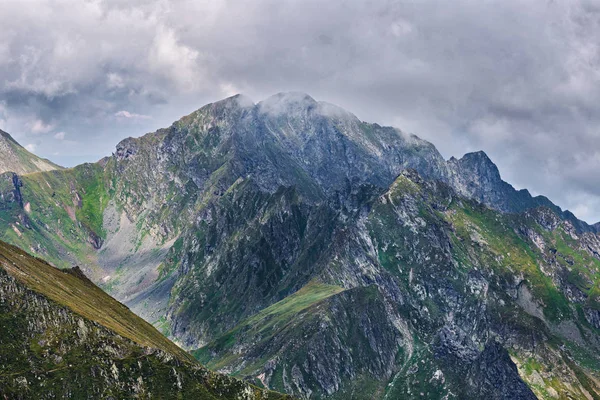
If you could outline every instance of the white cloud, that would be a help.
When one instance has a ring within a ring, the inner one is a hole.
[[[150,119],[151,117],[147,115],[138,114],[129,112],[130,111],[122,110],[120,111],[119,111],[114,114],[116,117],[130,119]]]
[[[220,86],[220,91],[224,97],[230,97],[240,93],[241,92],[235,85],[230,82],[226,82],[228,83],[222,83]]]
[[[199,57],[199,52],[185,45],[181,44],[175,30],[160,24],[157,30],[152,46],[148,56],[148,63],[151,70],[157,73],[162,77],[166,77],[173,81],[177,88],[182,91],[187,91],[194,90],[199,88],[203,77],[201,67],[197,62]]]
[[[24,146],[26,150],[27,150],[33,153],[33,151],[34,153],[37,147],[35,144],[29,143],[31,144],[28,144]]]
[[[30,129],[32,133],[36,134],[40,134],[47,133],[53,129],[54,127],[55,126],[49,123],[46,123],[41,120],[37,119],[30,124]]]
[[[61,141],[65,139],[65,134],[66,136],[65,132],[61,131],[62,132],[57,132],[54,136],[54,138]]]
[[[107,73],[106,83],[108,88],[115,89],[120,89],[125,87],[125,83],[123,77],[116,73],[109,73],[108,75]]]
[[[0,101],[0,129],[5,129],[7,122],[7,114],[6,107],[4,103]]]

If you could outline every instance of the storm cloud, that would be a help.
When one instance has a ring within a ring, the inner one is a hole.
[[[393,125],[433,142],[446,158],[482,148],[497,163],[504,178],[516,186],[546,196],[591,223],[600,219],[600,1],[363,1],[359,0],[301,1],[155,1],[123,0],[89,1],[71,0],[22,1],[4,0],[0,6],[0,126],[39,154],[66,165],[95,160],[112,152],[119,139],[154,131],[209,102],[240,92],[258,101],[280,91],[301,91],[351,111],[363,120]]]

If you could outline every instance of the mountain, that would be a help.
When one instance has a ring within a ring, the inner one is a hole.
[[[517,190],[511,185],[501,179],[499,171],[496,166],[483,151],[465,154],[459,161],[453,157],[448,162],[450,173],[449,183],[459,194],[476,200],[497,210],[510,213],[520,212],[537,207],[548,207],[564,219],[569,221],[581,231],[592,231],[596,229],[577,219],[570,211],[563,211],[544,196],[532,196],[527,189]]]
[[[285,396],[257,388],[232,378],[210,372],[192,359],[188,354],[172,343],[147,323],[110,297],[88,280],[78,267],[61,271],[14,247],[0,241],[0,397],[9,399],[92,398],[190,398],[215,399],[279,399]]]
[[[48,171],[62,168],[46,159],[43,159],[29,152],[19,144],[6,132],[0,130],[0,173],[11,171],[18,174],[25,174],[43,171]]]
[[[246,319],[194,353],[210,367],[247,377],[260,376],[270,386],[279,386],[304,398],[319,392],[338,398],[366,398],[368,393],[377,393],[380,398],[410,398],[422,392],[426,398],[444,398],[453,394],[459,398],[553,398],[553,394],[568,394],[574,398],[597,395],[599,388],[594,382],[598,366],[596,288],[600,239],[593,233],[577,234],[573,226],[545,207],[519,215],[502,214],[461,196],[445,184],[425,181],[417,173],[405,171],[386,192],[372,198],[354,223],[342,223],[313,280],[296,293]],[[374,376],[388,383],[383,386]]]
[[[446,161],[432,144],[394,128],[363,122],[349,112],[299,93],[279,94],[256,104],[240,95],[205,106],[164,129],[119,143],[114,154],[100,163],[24,176],[9,173],[0,175],[0,237],[63,268],[78,265],[96,283],[213,369],[303,398],[511,398],[598,397],[600,306],[597,302],[600,241],[595,229],[542,197],[533,197],[525,190],[518,191],[501,179],[498,169],[483,151]]]

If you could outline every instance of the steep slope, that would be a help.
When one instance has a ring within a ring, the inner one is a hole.
[[[381,396],[455,395],[463,398],[531,398],[531,390],[541,397],[564,392],[576,397],[595,392],[595,358],[579,359],[581,345],[596,349],[595,266],[597,238],[591,227],[544,199],[515,189],[501,179],[497,168],[483,152],[445,161],[432,144],[393,128],[362,122],[346,111],[299,93],[279,94],[257,104],[239,95],[208,105],[174,123],[171,127],[117,144],[116,152],[101,163],[21,176],[9,173],[0,176],[0,236],[62,267],[79,264],[88,276],[170,337],[216,368],[303,397],[359,397],[367,392]],[[502,222],[504,231],[491,230],[488,219]],[[556,363],[563,365],[565,373],[545,370]],[[577,356],[563,352],[572,342]],[[567,326],[556,319],[564,314]]]
[[[106,234],[103,224],[103,213],[110,198],[105,186],[103,169],[98,164],[85,164],[72,169],[57,170],[20,176],[13,173],[0,173],[0,238],[17,245],[31,253],[50,261],[58,267],[70,267],[78,264],[89,274],[91,266],[96,265],[97,250],[101,247]]]
[[[212,373],[193,361],[190,356],[168,340],[152,327],[99,289],[78,268],[60,271],[12,246],[0,242],[0,397],[17,399],[36,398],[148,398],[275,399],[283,396],[253,387],[240,381]]]
[[[404,173],[384,194],[372,200],[369,210],[340,232],[344,239],[334,244],[317,278],[297,293],[254,315],[194,353],[212,368],[262,381],[265,385],[304,397],[366,398],[370,394],[380,398],[536,398],[595,398],[599,397],[600,348],[597,298],[600,238],[592,233],[577,234],[572,224],[545,207],[520,215],[503,215],[462,197],[443,184],[429,183],[413,173]]]
[[[42,171],[48,171],[61,168],[50,161],[39,157],[29,152],[19,144],[6,132],[0,130],[0,173],[9,172],[13,172],[19,174],[25,174]]]

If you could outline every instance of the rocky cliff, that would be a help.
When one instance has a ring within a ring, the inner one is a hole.
[[[263,381],[267,384],[310,399],[325,394],[339,398],[366,398],[371,392],[382,398],[522,398],[595,397],[600,392],[596,380],[599,344],[596,323],[595,284],[600,263],[597,250],[600,240],[594,233],[578,234],[572,224],[545,207],[519,215],[504,215],[463,197],[445,184],[427,182],[413,172],[403,173],[386,192],[369,200],[365,209],[349,224],[350,217],[344,216],[330,248],[323,252],[313,276],[328,287],[310,282],[298,292],[247,319],[194,353],[212,368]]]

